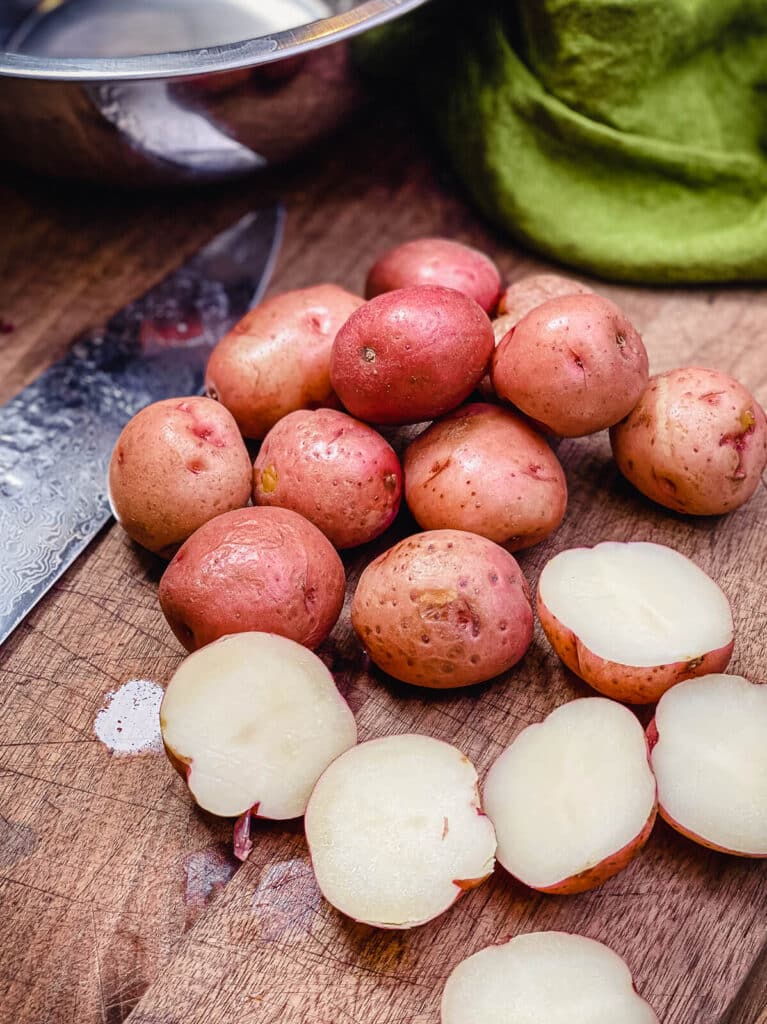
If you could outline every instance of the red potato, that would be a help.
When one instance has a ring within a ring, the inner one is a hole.
[[[431,426],[408,447],[404,461],[406,498],[409,508],[423,529],[459,529],[479,534],[513,551],[528,547],[541,541],[556,529],[564,517],[567,501],[567,485],[562,467],[546,441],[514,412],[496,406],[476,403],[461,407]]]
[[[540,622],[553,648],[570,670],[607,697],[638,704],[654,703],[670,688],[683,680],[724,670],[734,648],[734,627],[729,602],[717,584],[689,559],[672,549],[657,544],[604,542],[592,548],[577,548],[560,552],[546,564],[540,578],[536,597]]]
[[[312,524],[296,513],[287,509],[254,507],[230,512],[206,523],[182,546],[165,571],[159,586],[159,602],[169,625],[183,646],[191,652],[225,635],[253,631],[275,633],[314,649],[328,636],[339,615],[344,600],[345,574],[340,558],[326,537]]]
[[[483,948],[457,965],[447,979],[441,1002],[441,1024],[659,1024],[656,1014],[638,994],[626,963],[608,947],[583,936],[551,931],[518,935],[507,942]]]
[[[708,848],[745,857],[767,858],[767,685],[753,683],[740,676],[713,674],[677,685],[660,699],[648,732],[652,767],[658,782],[660,813],[669,825],[688,838]]]
[[[206,371],[206,393],[231,411],[245,437],[261,440],[277,421],[287,414],[298,409],[339,405],[329,378],[330,353],[336,333],[351,314],[363,304],[363,299],[334,285],[324,284],[275,296],[261,303],[246,315],[213,349]]]
[[[254,495],[256,504],[289,508],[303,515],[323,532],[337,548],[347,548],[368,542],[381,534],[397,516],[402,492],[402,470],[398,459],[390,445],[370,427],[341,412],[333,410],[295,411],[277,423],[264,440],[254,465]]]
[[[627,415],[638,401],[648,382],[648,359],[641,337],[622,312],[608,300],[594,294],[582,294],[550,299],[525,316],[503,340],[495,351],[491,371],[492,383],[499,398],[509,402],[556,434],[567,437],[583,436],[613,425]]]
[[[493,322],[496,347],[524,316],[549,299],[571,294],[592,294],[592,289],[576,280],[553,274],[539,274],[525,277],[508,286],[501,296],[498,304],[497,315]],[[496,394],[490,375],[486,375],[480,383],[478,389],[481,395],[488,400],[495,398]]]
[[[580,893],[595,888],[625,868],[641,850],[652,831],[657,809],[656,783],[648,761],[648,748],[641,724],[626,707],[604,698],[584,698],[560,706],[543,721],[523,729],[490,768],[483,790],[484,807],[495,827],[498,840],[498,860],[514,877],[538,891],[561,895]]]
[[[194,396],[154,402],[136,414],[121,432],[110,460],[108,477],[109,499],[115,518],[133,540],[155,553],[168,557],[201,525],[219,514],[248,505],[250,481],[249,457],[234,419],[226,409],[207,398]]]
[[[614,456],[622,474],[648,498],[677,512],[699,515],[720,515],[736,509],[752,496],[767,465],[767,422],[763,409],[743,385],[720,371],[700,368],[681,368],[653,377],[638,403],[622,422],[612,428],[610,437]]]
[[[339,756],[321,776],[310,797],[305,816],[305,831],[314,870],[322,894],[336,909],[358,921],[379,927],[403,929],[425,924],[450,908],[465,892],[481,884],[494,870],[495,834],[490,820],[480,811],[476,769],[458,748],[426,735],[403,734],[367,741]]]
[[[472,298],[489,314],[495,309],[501,289],[500,274],[494,262],[479,250],[454,241],[441,238],[421,238],[400,245],[388,251],[377,261],[368,274],[365,295],[369,299],[393,290],[420,285],[437,285],[457,290]]]
[[[357,742],[355,719],[322,661],[305,647],[283,637],[259,632],[247,632],[223,637],[186,658],[174,674],[166,690],[160,711],[160,725],[167,755],[186,782],[194,801],[208,812],[225,817],[243,816],[235,830],[235,854],[244,860],[250,850],[249,829],[251,816],[282,820],[302,816],[312,789],[327,765]]]
[[[510,327],[517,323],[529,313],[548,300],[574,294],[593,294],[593,289],[574,279],[555,274],[542,273],[524,277],[514,282],[506,288],[499,301],[497,311],[500,317],[507,317],[511,320]]]
[[[492,320],[495,347],[497,347],[506,335],[515,325],[517,321],[513,315],[502,315]],[[490,374],[488,373],[482,378],[477,387],[477,390],[482,398],[489,401],[493,400],[497,398]]]
[[[378,296],[352,314],[338,333],[333,347],[331,363],[331,383],[340,399],[352,415],[369,422],[384,424],[408,424],[429,420],[454,408],[467,398],[485,373],[494,346],[492,326],[486,314],[474,300],[455,290],[433,286],[422,286],[401,289]]]
[[[482,682],[511,668],[526,653],[533,636],[533,616],[527,583],[514,557],[497,545],[475,534],[454,530],[436,530],[407,537],[369,564],[362,574],[351,606],[352,625],[373,661],[388,674],[408,683],[433,688],[451,688]]]

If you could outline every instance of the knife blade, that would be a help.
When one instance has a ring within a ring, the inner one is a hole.
[[[109,458],[118,435],[129,419],[151,401],[200,392],[208,355],[221,336],[259,300],[269,281],[281,240],[284,217],[282,206],[273,206],[252,212],[217,236],[181,267],[110,319],[106,325],[79,338],[66,355],[0,409],[0,640],[1,644],[111,518],[106,481]]]

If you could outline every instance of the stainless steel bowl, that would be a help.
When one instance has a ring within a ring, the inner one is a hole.
[[[289,158],[335,129],[361,102],[361,88],[350,59],[348,41],[353,36],[422,5],[423,0],[0,0],[0,161],[56,176],[130,185],[210,181],[241,175]],[[265,18],[278,26],[287,20],[296,26],[239,40],[251,26],[263,28]],[[309,21],[318,10],[329,15]],[[169,52],[145,52],[160,47]]]

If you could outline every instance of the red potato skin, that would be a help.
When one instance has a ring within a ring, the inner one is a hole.
[[[399,509],[402,492],[402,471],[398,458],[389,444],[370,427],[341,412],[324,409],[316,411],[297,411],[285,417],[275,425],[264,440],[254,466],[254,500],[258,505],[288,508],[303,515],[326,535],[336,548],[343,549],[366,543],[378,536],[392,523]]]
[[[365,295],[369,299],[390,291],[413,286],[436,285],[457,290],[475,300],[489,314],[496,308],[501,288],[500,274],[494,262],[479,250],[451,240],[440,238],[421,238],[403,244],[388,251],[374,264],[368,275]]]
[[[734,639],[727,645],[690,661],[653,666],[637,667],[610,662],[595,655],[565,626],[549,610],[542,600],[539,589],[537,596],[537,611],[542,628],[557,655],[572,672],[602,694],[613,699],[632,704],[653,704],[672,686],[685,680],[713,673],[724,672],[734,650]]]
[[[529,313],[546,301],[572,294],[593,294],[593,289],[574,279],[555,274],[536,274],[519,279],[507,287],[500,298],[497,311],[500,317],[509,317],[511,321],[509,328],[518,322]]]
[[[677,821],[659,804],[659,813],[661,817],[667,824],[681,835],[697,844],[713,851],[739,857],[749,860],[767,859],[767,854],[747,854],[725,848],[709,841],[697,834],[687,829]],[[645,730],[650,754],[659,740],[659,734],[654,716]]]
[[[476,533],[502,545],[512,552],[536,544],[552,533],[563,520],[567,503],[567,484],[561,465],[548,444],[526,422],[509,410],[481,403],[473,403],[457,409],[430,427],[408,447],[404,460],[406,498],[409,508],[423,529],[458,529]]]
[[[313,287],[287,292],[262,302],[245,316],[215,347],[208,362],[205,384],[207,394],[221,403],[233,413],[243,436],[261,440],[278,420],[295,409],[339,406],[329,378],[330,353],[336,333],[351,314],[364,303],[362,299],[334,285],[322,284]]]
[[[345,574],[339,556],[325,536],[303,517],[287,509],[258,507],[229,512],[205,524],[179,549],[160,581],[159,598],[162,611],[181,644],[190,652],[229,634],[250,631],[272,632],[314,649],[328,636],[340,613],[344,598]]]
[[[622,312],[608,300],[594,294],[582,294],[550,299],[525,316],[503,339],[494,352],[491,374],[493,386],[499,398],[509,402],[556,434],[565,437],[583,436],[610,427],[625,417],[639,400],[648,382],[648,358],[641,337]]]
[[[110,502],[116,519],[132,539],[152,552],[168,558],[199,527],[219,514],[248,505],[249,497],[246,489],[250,474],[244,474],[249,457],[234,419],[226,409],[206,397],[193,396],[160,401],[147,406],[132,418],[120,434],[110,460],[108,478]]]
[[[401,681],[424,687],[446,689],[483,682],[511,668],[526,652],[532,640],[533,617],[528,585],[513,556],[487,539],[455,529],[420,533],[403,540],[369,564],[361,576],[351,607],[352,625],[373,661],[383,670]]]
[[[455,290],[434,286],[422,286],[396,290],[376,297],[353,313],[338,333],[333,348],[331,362],[331,384],[351,415],[368,422],[383,424],[410,424],[432,419],[458,406],[475,388],[484,374],[494,347],[493,331],[489,318],[474,300]]]
[[[767,463],[767,421],[760,405],[738,381],[716,370],[694,367],[672,370],[652,378],[636,406],[623,421],[613,427],[610,436],[614,456],[621,473],[646,497],[677,512],[698,515],[719,515],[732,511],[750,498],[758,486]]]

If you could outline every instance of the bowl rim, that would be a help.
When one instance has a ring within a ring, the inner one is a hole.
[[[305,53],[346,39],[384,23],[424,4],[428,0],[365,0],[350,10],[271,35],[215,46],[182,51],[115,58],[49,58],[0,50],[0,76],[31,79],[82,82],[103,82],[194,77],[250,68]]]

